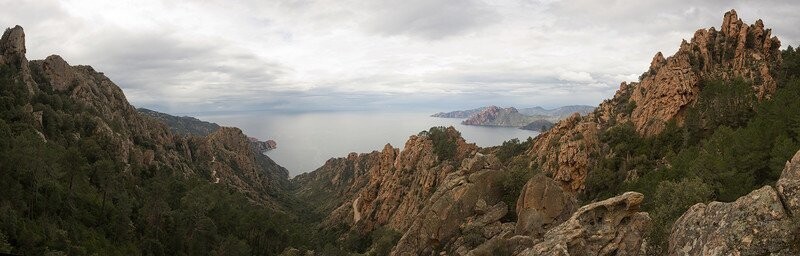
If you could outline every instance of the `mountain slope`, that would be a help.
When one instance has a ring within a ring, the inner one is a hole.
[[[42,60],[27,61],[25,57],[25,39],[23,29],[18,26],[5,31],[0,42],[0,163],[2,184],[0,200],[0,241],[5,252],[34,255],[49,254],[191,254],[227,251],[233,254],[275,254],[293,237],[287,230],[277,227],[291,222],[295,217],[287,213],[288,172],[265,156],[253,152],[246,136],[237,128],[221,128],[205,137],[188,137],[175,135],[162,123],[141,115],[127,101],[121,89],[106,77],[89,66],[72,66],[55,54]],[[270,220],[256,224],[240,222],[248,219]]]

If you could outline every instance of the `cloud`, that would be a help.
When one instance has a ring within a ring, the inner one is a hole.
[[[480,28],[499,20],[499,18],[489,5],[479,0],[466,0],[455,3],[449,0],[378,0],[370,2],[369,6],[372,14],[365,24],[366,29],[370,32],[382,35],[405,35],[435,40],[468,32],[473,29]]]
[[[494,0],[468,0],[455,2],[446,0],[321,0],[229,1],[217,0],[195,1],[142,0],[136,1],[62,0],[18,1],[0,0],[0,26],[22,25],[26,30],[29,59],[39,59],[51,54],[59,54],[72,64],[88,64],[103,72],[123,88],[129,100],[135,105],[176,113],[254,110],[298,111],[321,110],[440,108],[444,110],[492,104],[508,106],[555,106],[573,104],[596,104],[612,95],[621,81],[635,81],[646,70],[653,55],[659,51],[669,56],[677,49],[681,40],[690,38],[696,29],[721,25],[722,13],[734,7],[745,22],[752,23],[759,17],[785,45],[800,43],[799,6],[793,1],[692,1]]]
[[[590,74],[586,72],[585,72],[564,71],[559,74],[559,79],[565,81],[569,82],[588,83],[593,82],[594,80]]]

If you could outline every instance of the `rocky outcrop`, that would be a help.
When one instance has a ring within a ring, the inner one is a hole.
[[[800,182],[800,151],[787,164],[780,179],[777,183],[777,190],[770,186],[765,186],[742,197],[731,203],[713,202],[706,204],[699,203],[693,206],[674,223],[669,240],[669,255],[800,255],[800,246],[798,240],[800,233],[800,226],[795,215],[800,197],[797,192]]]
[[[776,189],[787,212],[791,216],[800,216],[800,150],[787,163],[779,179],[776,184]]]
[[[644,255],[646,244],[644,240],[650,225],[650,218],[647,213],[638,211],[644,198],[642,194],[634,192],[628,192],[621,195],[581,207],[561,223],[548,228],[545,233],[540,235],[535,233],[531,236],[520,234],[515,235],[511,232],[500,233],[466,254],[467,255],[593,255]]]
[[[781,42],[775,37],[771,37],[771,29],[765,29],[762,21],[758,20],[752,25],[745,24],[737,15],[736,11],[732,10],[725,14],[720,32],[713,28],[697,30],[689,42],[683,41],[677,53],[665,59],[660,52],[653,58],[649,71],[642,75],[641,81],[635,87],[630,100],[637,104],[631,115],[631,120],[641,134],[650,135],[659,133],[663,129],[665,122],[674,118],[681,119],[682,110],[697,100],[700,89],[700,80],[710,78],[731,79],[740,77],[753,82],[754,92],[760,98],[769,98],[776,88],[776,83],[773,74],[781,59],[779,48]]]
[[[513,225],[504,226],[498,221],[507,214],[508,209],[506,205],[499,201],[502,193],[500,184],[506,172],[499,170],[483,169],[470,173],[470,166],[463,166],[459,172],[451,173],[444,182],[430,198],[422,210],[414,219],[413,223],[404,234],[390,255],[430,255],[448,251],[451,255],[459,251],[466,253],[469,247],[477,247],[476,240],[481,242],[504,231],[509,232],[513,231]]]
[[[584,189],[584,181],[593,160],[591,157],[594,152],[598,152],[600,146],[598,137],[599,127],[597,123],[593,121],[591,116],[581,117],[578,113],[558,123],[547,132],[537,137],[528,153],[536,158],[532,164],[537,165],[543,173],[548,174],[567,191],[573,194]]]
[[[563,190],[561,186],[551,179],[543,175],[536,175],[527,182],[523,188],[516,204],[517,221],[516,226],[516,234],[529,236],[539,238],[543,235],[545,231],[563,222],[570,217],[573,212],[577,209],[577,204],[573,196]]]
[[[423,208],[427,201],[444,181],[447,175],[458,170],[462,160],[476,154],[478,147],[466,142],[454,128],[449,127],[444,132],[455,141],[455,154],[452,160],[439,159],[435,152],[431,138],[423,134],[411,136],[401,152],[388,144],[380,153],[376,151],[369,154],[361,154],[351,153],[347,158],[331,159],[323,166],[313,172],[296,176],[292,181],[298,188],[295,192],[299,198],[317,206],[319,213],[330,213],[323,224],[329,227],[344,225],[357,232],[366,233],[379,226],[383,226],[400,231],[406,230]]]
[[[696,101],[700,91],[701,81],[705,79],[728,79],[743,78],[753,83],[753,93],[763,99],[769,98],[775,89],[774,73],[781,62],[778,39],[771,36],[771,31],[764,28],[763,22],[759,20],[749,26],[739,19],[734,10],[725,14],[721,31],[711,28],[698,30],[689,42],[683,41],[680,48],[673,56],[666,58],[660,53],[655,54],[648,71],[641,76],[640,82],[622,83],[614,97],[601,103],[595,111],[585,116],[574,115],[555,124],[551,129],[537,137],[527,154],[532,158],[531,167],[537,167],[544,173],[549,174],[567,190],[575,193],[584,189],[584,182],[589,170],[604,147],[599,143],[598,134],[618,124],[631,122],[638,133],[644,136],[653,136],[659,134],[671,119],[681,124],[685,110]]]
[[[643,239],[646,235],[649,227],[650,217],[646,212],[639,212],[639,208],[644,198],[642,194],[634,192],[628,192],[618,196],[584,206],[579,209],[564,223],[555,227],[544,234],[542,242],[536,244],[531,248],[524,251],[519,255],[639,255],[643,250]]]
[[[466,120],[462,121],[462,124],[468,125],[491,126],[516,127],[521,127],[534,121],[538,120],[552,118],[547,116],[529,116],[521,114],[517,109],[512,107],[508,108],[502,108],[494,106],[490,106],[485,109],[484,110],[473,115]]]
[[[0,39],[0,67],[6,67],[11,69],[18,74],[17,79],[24,84],[29,93],[33,94],[36,84],[32,78],[31,73],[26,56],[25,36],[23,28],[17,25],[13,28],[7,28]]]

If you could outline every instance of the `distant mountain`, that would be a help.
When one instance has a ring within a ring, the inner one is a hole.
[[[502,108],[495,106],[490,106],[482,111],[471,116],[461,123],[467,125],[492,126],[515,127],[521,127],[534,121],[545,119],[549,119],[552,117],[546,116],[530,116],[521,114],[517,109],[512,107],[508,108]]]
[[[580,113],[581,115],[585,115],[593,111],[596,107],[584,105],[570,105],[551,109],[546,109],[538,106],[536,107],[518,109],[521,114],[533,116],[534,115],[543,115],[548,116],[561,117],[559,119],[567,117],[574,113]]]
[[[204,137],[221,128],[218,124],[200,120],[196,118],[187,116],[175,116],[160,112],[144,108],[138,108],[137,111],[142,114],[156,119],[166,124],[172,132],[183,135],[189,135],[202,136]]]
[[[467,110],[463,110],[448,112],[441,112],[431,115],[431,117],[450,118],[468,118],[475,114],[476,114],[488,108],[489,107],[483,107],[479,108],[471,109]]]
[[[522,127],[535,122],[532,126],[522,129],[534,130],[539,131],[544,124],[547,128],[552,127],[553,123],[565,118],[574,113],[578,113],[585,115],[595,110],[594,107],[583,105],[571,105],[552,109],[546,109],[538,106],[530,108],[518,109],[512,107],[508,108],[502,108],[494,106],[448,112],[442,112],[431,115],[432,117],[451,118],[467,118],[461,123],[467,125],[490,126],[517,127]]]

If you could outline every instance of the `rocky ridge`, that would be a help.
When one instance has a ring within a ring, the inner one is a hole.
[[[415,135],[410,137],[402,151],[398,150],[387,144],[381,152],[376,151],[368,154],[351,153],[347,158],[332,159],[314,172],[298,175],[292,181],[298,189],[296,195],[301,199],[317,206],[317,210],[322,213],[330,213],[324,222],[324,226],[333,227],[343,223],[355,232],[366,233],[379,226],[383,226],[398,230],[406,230],[433,194],[451,172],[456,171],[461,161],[477,152],[478,147],[465,141],[454,128],[450,127],[445,130],[448,137],[455,140],[455,153],[453,159],[448,160],[440,159],[434,151],[434,145],[430,137],[423,135]]]
[[[211,182],[219,182],[228,184],[248,195],[253,201],[279,208],[274,195],[280,193],[288,187],[288,172],[267,157],[252,151],[248,139],[236,128],[221,128],[211,133],[206,137],[186,137],[175,134],[164,124],[141,114],[128,102],[122,90],[102,73],[94,70],[91,66],[71,65],[57,55],[52,55],[43,60],[26,61],[25,54],[24,30],[17,26],[6,30],[0,43],[0,67],[14,69],[16,76],[28,89],[30,96],[41,94],[57,94],[66,95],[92,113],[91,117],[75,116],[74,118],[88,118],[92,123],[92,134],[102,136],[116,162],[124,164],[128,170],[134,166],[144,168],[167,169],[179,171],[185,175],[204,178]],[[41,129],[42,112],[28,114],[38,117],[39,129]],[[79,138],[81,134],[73,134],[73,138]],[[40,132],[46,141],[44,133]]]
[[[753,93],[762,98],[768,98],[775,89],[774,73],[781,60],[779,48],[781,42],[771,35],[770,29],[765,29],[761,19],[749,26],[739,19],[735,11],[731,10],[725,14],[721,31],[711,28],[698,30],[689,42],[683,41],[680,48],[673,56],[666,58],[660,53],[656,54],[648,71],[641,76],[640,82],[622,83],[613,98],[602,102],[595,111],[585,116],[574,115],[557,123],[547,132],[540,135],[527,153],[533,160],[531,164],[549,174],[567,190],[576,193],[584,189],[584,182],[590,166],[597,160],[593,158],[603,146],[599,141],[598,134],[616,124],[631,122],[639,133],[645,136],[653,136],[661,132],[668,121],[675,120],[680,124],[683,119],[683,110],[696,101],[702,80],[720,78],[724,79],[743,78],[753,82]]]

